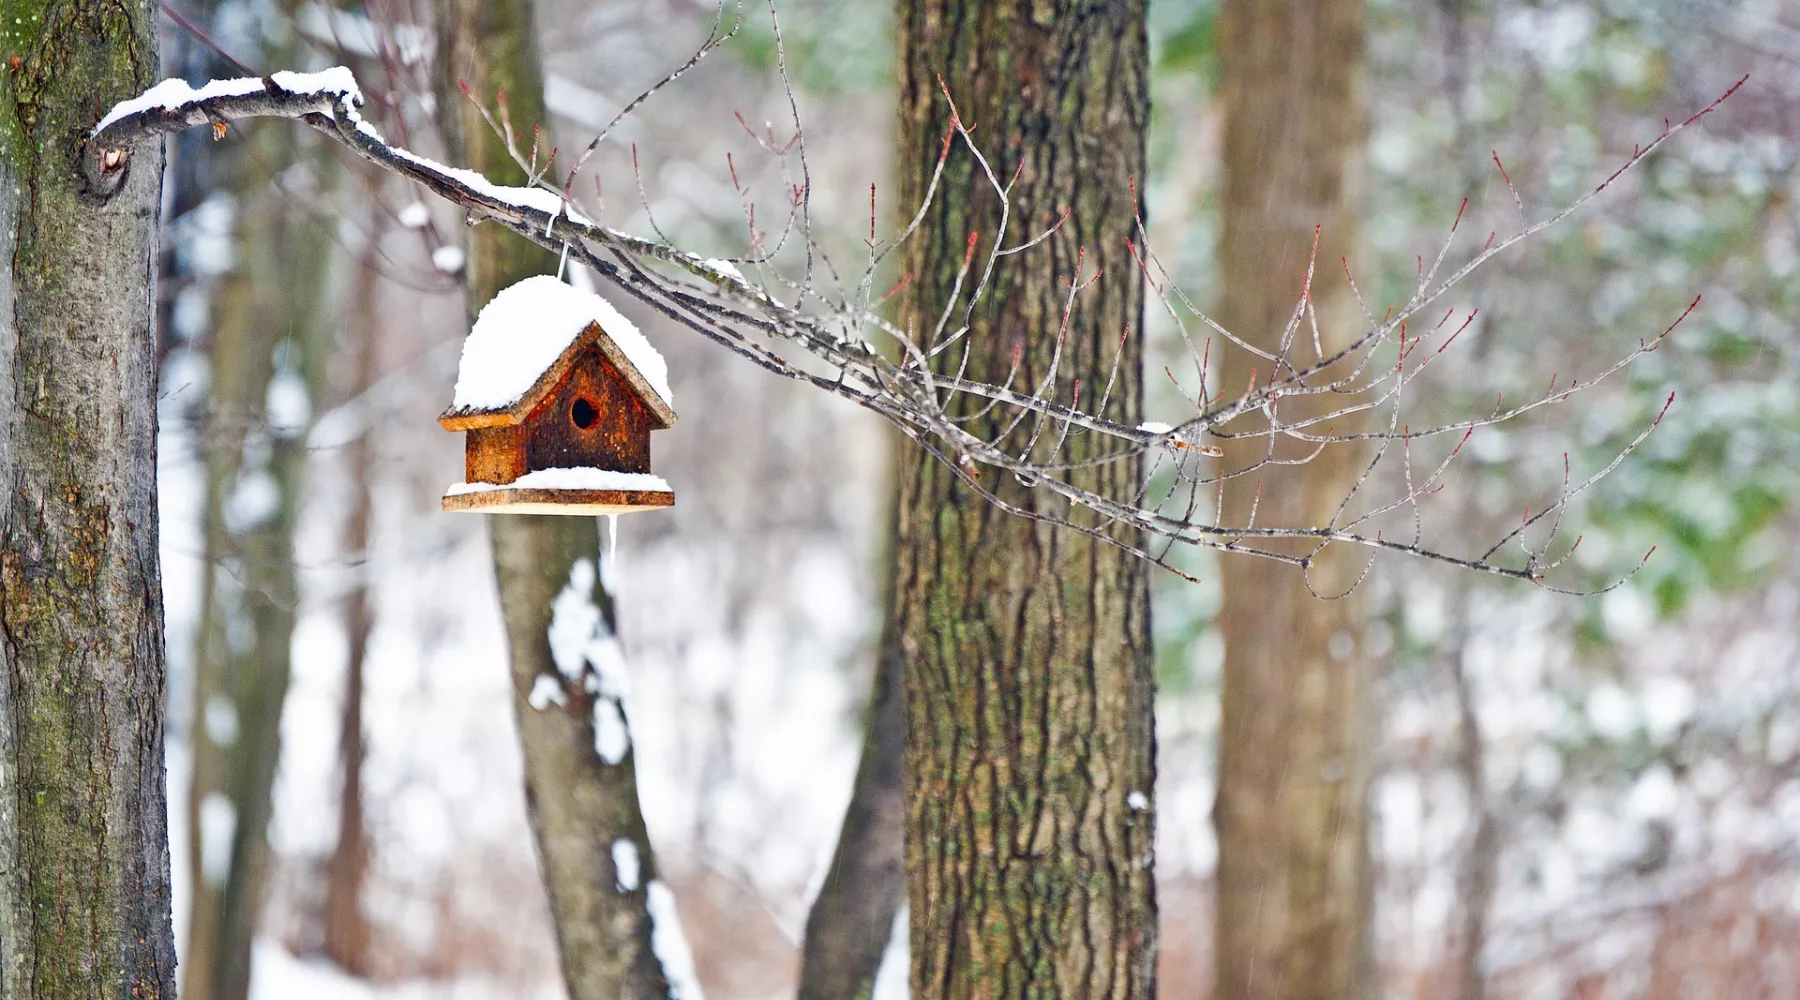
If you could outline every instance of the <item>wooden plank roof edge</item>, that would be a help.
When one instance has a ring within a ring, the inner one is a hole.
[[[446,431],[462,431],[484,427],[517,425],[548,395],[572,366],[579,351],[592,344],[613,364],[663,429],[673,426],[677,418],[675,412],[606,332],[598,321],[590,321],[525,393],[508,405],[488,408],[448,407],[437,419]]]

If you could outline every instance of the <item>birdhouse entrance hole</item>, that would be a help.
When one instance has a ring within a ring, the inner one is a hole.
[[[592,404],[585,398],[577,398],[572,406],[571,415],[573,421],[578,428],[585,430],[591,428],[598,417],[598,413]]]

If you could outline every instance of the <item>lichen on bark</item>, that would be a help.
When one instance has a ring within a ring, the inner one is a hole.
[[[0,41],[0,228],[8,263],[0,272],[0,598],[0,977],[0,996],[28,998],[111,996],[173,997],[173,967],[163,764],[163,652],[155,493],[155,382],[150,292],[161,150],[142,148],[123,188],[103,205],[84,200],[75,158],[81,140],[107,105],[145,89],[155,78],[154,6],[144,1],[0,4],[9,31]]]

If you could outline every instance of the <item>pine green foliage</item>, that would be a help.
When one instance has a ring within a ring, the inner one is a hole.
[[[799,90],[817,95],[858,96],[886,90],[893,78],[893,4],[868,0],[797,0],[779,5],[782,40],[790,75]],[[733,44],[738,57],[750,68],[771,73],[778,65],[777,37],[765,7],[746,3],[744,28]]]
[[[1575,561],[1590,587],[1619,578],[1654,544],[1658,553],[1631,583],[1664,615],[1677,614],[1702,592],[1741,590],[1762,580],[1779,564],[1772,532],[1800,492],[1800,394],[1793,389],[1796,254],[1789,206],[1800,191],[1793,144],[1758,109],[1752,88],[1729,101],[1720,114],[1634,170],[1597,205],[1476,277],[1459,301],[1483,310],[1469,364],[1428,401],[1437,416],[1481,406],[1501,392],[1518,401],[1543,393],[1550,377],[1587,379],[1672,323],[1698,294],[1703,300],[1665,345],[1611,382],[1513,427],[1479,432],[1473,442],[1478,496],[1517,498],[1506,509],[1482,502],[1476,524],[1489,528],[1554,498],[1565,450],[1577,482],[1602,466],[1654,418],[1672,391],[1678,401],[1644,447],[1572,509],[1564,541],[1584,537]],[[1659,19],[1659,6],[1574,3],[1542,8],[1510,3],[1465,15],[1463,51],[1449,51],[1443,30],[1390,7],[1374,51],[1387,57],[1377,88],[1378,126],[1371,154],[1377,193],[1372,255],[1362,274],[1381,268],[1374,302],[1394,303],[1410,292],[1418,263],[1466,193],[1478,232],[1516,230],[1519,216],[1490,156],[1499,152],[1533,221],[1589,190],[1662,130],[1665,118],[1681,119],[1714,99],[1741,71],[1717,64],[1716,38]],[[1445,81],[1465,80],[1461,106],[1442,96]]]

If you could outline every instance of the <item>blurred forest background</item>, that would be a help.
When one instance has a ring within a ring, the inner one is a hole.
[[[1373,301],[1395,301],[1469,196],[1477,213],[1515,212],[1489,152],[1499,150],[1534,217],[1587,191],[1647,140],[1751,74],[1745,89],[1588,210],[1460,286],[1456,305],[1482,311],[1426,412],[1465,412],[1598,367],[1664,329],[1697,293],[1705,300],[1668,345],[1578,401],[1478,435],[1439,512],[1453,534],[1492,535],[1526,491],[1559,481],[1562,452],[1600,465],[1676,391],[1677,405],[1650,441],[1573,512],[1592,584],[1656,544],[1646,569],[1605,596],[1577,599],[1398,559],[1380,562],[1366,586],[1381,724],[1372,800],[1376,954],[1385,998],[1800,997],[1800,563],[1788,558],[1800,532],[1800,4],[1787,0],[1370,0],[1368,192],[1354,270]],[[161,485],[171,693],[169,744],[178,941],[187,942],[189,870],[219,884],[263,844],[224,790],[274,773],[266,884],[207,910],[256,920],[254,997],[560,996],[553,940],[531,845],[484,519],[439,513],[438,496],[461,473],[461,440],[438,429],[465,330],[460,219],[450,208],[306,140],[287,122],[174,139],[164,210]],[[622,520],[610,573],[627,653],[642,807],[710,998],[791,996],[799,937],[851,789],[880,613],[888,434],[865,412],[764,372],[622,303],[668,358],[681,424],[656,439],[656,466],[681,498],[673,511]],[[756,185],[781,181],[748,130],[788,114],[765,11],[741,35],[626,121],[600,151],[604,222],[726,258],[747,253],[744,219],[725,156]],[[1216,559],[1193,559],[1201,584],[1157,579],[1161,991],[1170,998],[1211,995],[1220,666]],[[190,79],[350,64],[385,134],[442,157],[434,122],[434,8],[417,0],[345,4],[169,0],[163,24],[165,73]],[[890,0],[789,0],[780,11],[806,133],[822,247],[854,261],[867,227],[869,184],[888,186],[894,51]],[[1152,244],[1198,301],[1217,301],[1220,140],[1215,6],[1196,0],[1151,3],[1154,113],[1147,195]],[[537,5],[553,133],[575,149],[703,39],[716,11],[698,0],[546,0]],[[1186,362],[1186,349],[1153,306],[1148,371]],[[1184,403],[1152,377],[1147,415],[1176,417]],[[889,956],[877,996],[903,996],[905,964]]]

